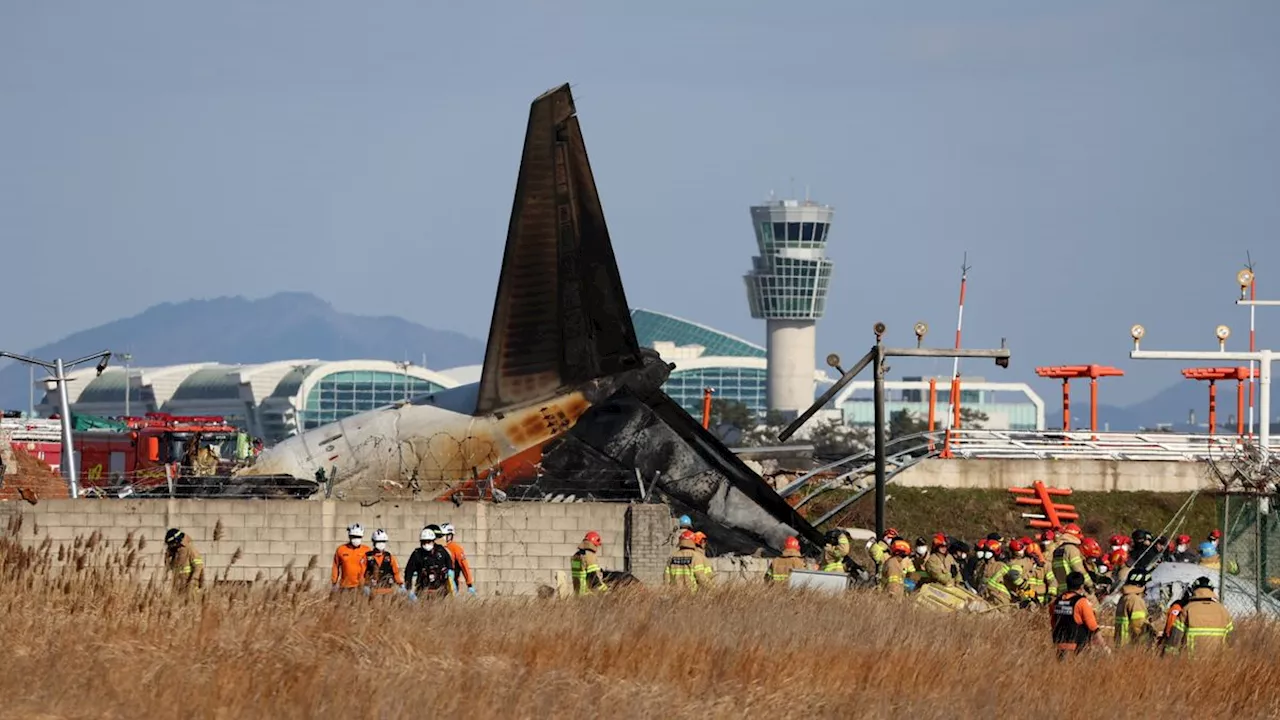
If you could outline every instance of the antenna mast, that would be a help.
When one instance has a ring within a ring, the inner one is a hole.
[[[950,410],[947,416],[945,451],[949,454],[951,445],[950,436],[952,429],[960,429],[960,384],[959,367],[960,359],[957,354],[953,362],[953,372],[949,402]],[[967,283],[967,274],[971,267],[967,262],[967,250],[963,257],[961,270],[962,274],[960,286],[957,327],[955,338],[955,349],[959,351],[961,347],[963,312]]]

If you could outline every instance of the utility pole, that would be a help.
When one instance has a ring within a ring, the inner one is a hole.
[[[129,353],[115,353],[120,356],[124,363],[125,381],[126,386],[125,390],[124,411],[124,415],[127,419],[130,415],[131,385],[131,379],[130,366],[133,356]]]
[[[816,413],[828,403],[868,365],[874,363],[873,382],[875,435],[874,441],[876,537],[883,537],[886,528],[885,493],[887,480],[886,451],[887,422],[885,416],[885,357],[976,358],[994,359],[999,368],[1008,368],[1011,356],[1010,351],[1002,345],[1001,349],[938,349],[921,347],[929,326],[921,321],[914,326],[917,342],[916,348],[903,348],[885,347],[881,341],[888,327],[882,322],[874,324],[875,344],[848,372],[842,369],[839,356],[833,353],[827,356],[827,364],[841,372],[841,377],[811,406],[779,434],[778,439],[784,443]]]
[[[1270,387],[1274,350],[1263,350],[1251,352],[1227,352],[1224,345],[1230,334],[1230,329],[1224,325],[1219,325],[1214,332],[1219,342],[1219,351],[1144,351],[1140,349],[1140,341],[1145,335],[1145,328],[1139,324],[1131,327],[1131,336],[1135,347],[1129,354],[1130,359],[1203,361],[1259,362],[1259,370],[1260,397],[1259,404],[1260,413],[1259,424],[1259,454],[1264,465],[1267,461],[1269,452],[1271,411]],[[1240,303],[1253,302],[1264,305],[1264,301],[1239,301]],[[1280,301],[1269,304],[1280,305]]]
[[[65,363],[60,357],[51,362],[0,350],[0,358],[10,358],[34,366],[40,366],[53,373],[52,379],[58,386],[60,409],[62,444],[60,465],[68,484],[69,496],[74,499],[78,497],[78,478],[74,450],[71,413],[70,413],[66,371],[78,365],[94,360],[98,360],[96,371],[99,376],[105,371],[112,355],[110,351],[105,350]]]

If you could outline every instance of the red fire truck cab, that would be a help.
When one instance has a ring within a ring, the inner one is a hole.
[[[127,484],[139,489],[165,485],[170,477],[176,479],[193,474],[193,467],[206,447],[218,461],[215,475],[229,475],[235,462],[237,441],[241,431],[218,416],[175,416],[165,413],[149,413],[145,416],[121,418],[111,427],[83,429],[73,433],[74,446],[79,456],[79,475],[82,488],[103,488]]]

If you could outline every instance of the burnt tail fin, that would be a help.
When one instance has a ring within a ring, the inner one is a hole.
[[[565,84],[539,96],[531,105],[521,163],[478,394],[477,416],[535,402],[592,379],[641,366],[641,356],[569,86]]]

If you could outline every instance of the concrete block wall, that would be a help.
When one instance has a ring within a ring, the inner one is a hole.
[[[629,552],[650,574],[654,557],[666,557],[669,551],[653,544],[663,514],[669,526],[671,517],[665,505],[643,506],[603,503],[464,503],[459,507],[443,502],[382,502],[363,508],[358,502],[263,500],[130,500],[84,499],[41,501],[34,505],[21,502],[0,503],[0,515],[23,514],[22,538],[34,545],[48,537],[57,545],[99,530],[113,546],[123,541],[130,532],[147,539],[146,567],[154,571],[162,565],[162,539],[168,527],[179,527],[191,537],[206,558],[206,574],[233,580],[269,579],[281,576],[289,565],[301,573],[314,556],[317,570],[312,576],[319,586],[327,586],[334,550],[346,540],[346,526],[356,521],[365,526],[367,544],[375,528],[384,528],[390,535],[390,548],[402,567],[417,544],[420,530],[427,523],[453,522],[475,572],[478,592],[485,595],[531,594],[541,585],[555,586],[557,572],[568,572],[569,558],[587,531],[596,530],[604,539],[600,562],[605,569],[625,570]],[[628,514],[647,530],[638,538],[628,538]],[[217,525],[223,526],[219,540],[213,540]],[[241,555],[233,565],[232,557],[238,550]]]

